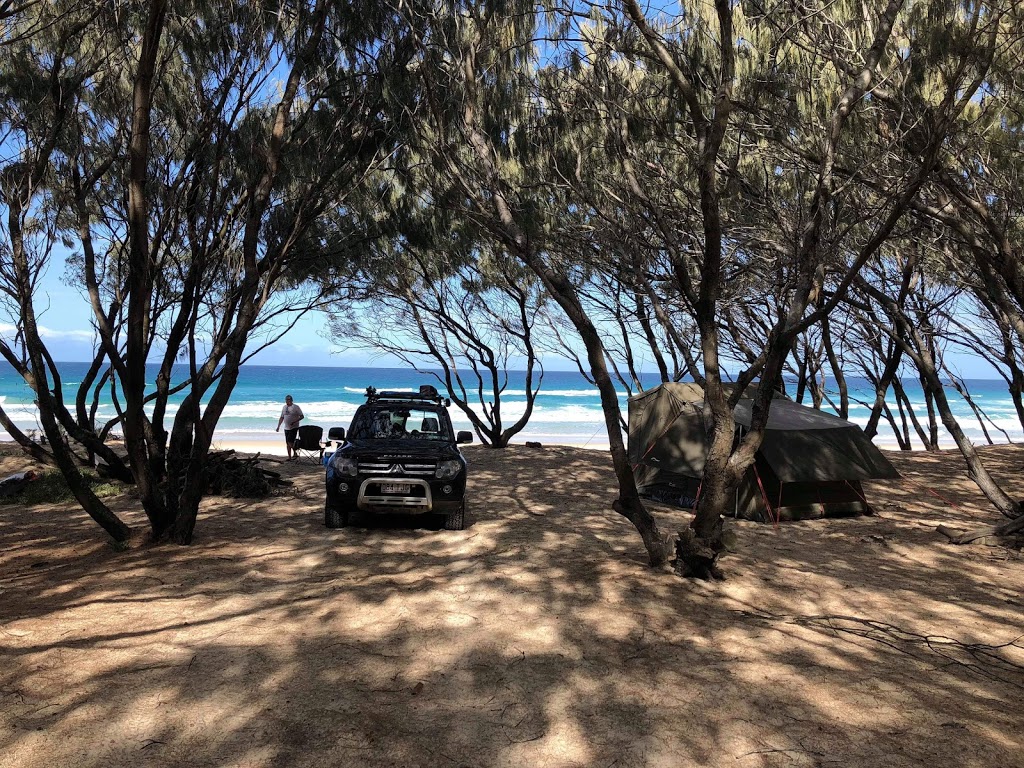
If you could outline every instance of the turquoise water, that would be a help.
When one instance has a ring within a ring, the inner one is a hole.
[[[383,389],[416,389],[422,384],[438,384],[431,376],[408,369],[280,366],[249,365],[242,368],[239,381],[216,431],[215,441],[229,443],[281,440],[274,431],[285,394],[291,394],[304,411],[307,423],[325,427],[347,426],[368,385]],[[595,447],[608,446],[597,390],[576,371],[547,371],[531,421],[513,442],[535,441]],[[1004,428],[1014,441],[1024,440],[1024,434],[1002,380],[968,380],[972,396],[997,426]],[[30,390],[6,364],[0,370],[0,404],[22,430],[39,429]],[[503,421],[509,425],[524,411],[525,397],[522,375],[510,374],[510,383],[502,398]],[[949,391],[959,419],[967,434],[979,444],[984,442],[983,434],[972,412],[953,390]],[[85,363],[62,363],[61,368],[65,396],[70,402],[87,367]],[[920,406],[920,419],[925,416],[920,386],[913,379],[903,382],[915,407]],[[874,400],[863,379],[850,381],[853,397],[866,401]],[[869,408],[853,403],[849,420],[865,425]],[[450,410],[456,429],[471,429],[468,420],[454,405]],[[896,447],[894,435],[882,433],[874,441],[881,446]],[[98,414],[105,419],[115,414],[112,404],[102,403]],[[989,430],[995,440],[1004,442],[1006,438],[989,424]],[[953,445],[947,435],[942,444]],[[625,396],[620,400],[625,411]]]

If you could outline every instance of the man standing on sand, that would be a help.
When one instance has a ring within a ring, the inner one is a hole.
[[[301,408],[293,403],[293,399],[291,395],[285,396],[285,404],[282,410],[277,427],[275,431],[280,431],[283,422],[287,453],[289,462],[294,458],[293,453],[294,444],[297,434],[299,423],[304,417]]]

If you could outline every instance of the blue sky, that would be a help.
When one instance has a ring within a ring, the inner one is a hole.
[[[78,290],[63,285],[60,280],[47,276],[38,302],[40,330],[55,360],[63,361],[84,361],[92,358],[93,332],[91,326],[91,309]],[[298,320],[297,324],[281,341],[256,355],[253,362],[270,365],[343,366],[359,367],[374,364],[371,354],[349,350],[335,355],[330,352],[330,344],[323,336],[326,326],[325,317],[317,312]],[[13,328],[9,318],[0,321],[0,335],[9,339]]]
[[[63,263],[54,263],[43,279],[36,303],[41,334],[55,360],[73,362],[91,360],[93,348],[92,312],[88,302],[79,289],[66,285],[62,277]],[[403,363],[395,358],[372,351],[352,350],[332,351],[333,345],[328,340],[326,315],[315,312],[302,317],[282,340],[255,355],[251,362],[255,364],[278,365],[365,367],[369,366],[404,367]],[[574,364],[567,360],[547,358],[544,366],[550,370],[575,370]],[[13,318],[0,318],[0,336],[10,339],[14,333]]]

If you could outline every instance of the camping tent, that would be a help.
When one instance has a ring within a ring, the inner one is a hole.
[[[849,514],[873,514],[861,487],[862,480],[899,478],[895,469],[857,425],[826,413],[782,399],[773,399],[764,439],[753,464],[739,484],[733,509],[736,516],[759,521],[798,519]],[[703,391],[697,384],[667,383],[629,398],[628,452],[641,494],[682,506],[693,506],[697,497],[709,444],[710,414],[705,412]],[[738,434],[750,427],[752,399],[741,399],[734,410]]]

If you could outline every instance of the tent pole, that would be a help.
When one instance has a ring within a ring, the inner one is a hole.
[[[769,515],[769,519],[772,520],[774,515],[774,523],[777,528],[779,522],[779,517],[773,511],[765,489],[759,474],[755,465],[751,465],[753,469],[764,502]]]

